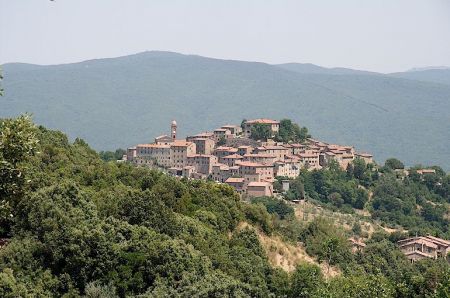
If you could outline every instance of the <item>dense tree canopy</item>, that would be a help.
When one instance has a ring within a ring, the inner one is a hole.
[[[123,163],[106,162],[81,139],[70,142],[64,134],[35,126],[27,116],[0,120],[0,151],[1,237],[8,238],[8,244],[0,249],[0,297],[292,297],[446,297],[449,291],[450,269],[445,260],[429,260],[411,264],[391,241],[396,240],[380,235],[374,236],[363,252],[351,254],[346,232],[337,228],[332,221],[320,218],[308,223],[297,221],[288,203],[272,198],[255,198],[251,204],[243,202],[232,188],[226,185],[196,180],[176,179],[160,172]],[[370,166],[360,163],[354,165],[353,171],[345,171],[335,167],[302,173],[292,186],[298,196],[313,197],[332,206],[361,208],[367,204],[367,191],[362,184],[374,189],[374,215],[386,221],[396,221],[392,214],[402,215],[402,224],[414,223],[433,231],[448,232],[448,223],[436,204],[448,203],[448,175],[437,171],[434,178],[417,177],[399,180],[387,174],[378,179]],[[293,273],[271,266],[259,235],[276,235],[296,246],[300,240],[316,262],[338,267],[343,272],[339,277],[324,279],[322,270],[314,264],[299,264]],[[413,208],[412,202],[422,205],[419,211]]]
[[[298,124],[292,122],[292,120],[288,119],[282,119],[280,122],[280,127],[278,132],[275,136],[275,140],[280,142],[289,143],[291,142],[298,143],[304,142],[310,136],[306,127],[302,127],[300,128]]]

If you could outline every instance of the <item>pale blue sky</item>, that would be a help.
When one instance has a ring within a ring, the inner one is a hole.
[[[273,63],[296,62],[307,62],[329,67],[338,66],[384,72],[402,71],[413,67],[450,65],[450,0],[328,0],[293,1],[273,0],[258,1],[242,0],[228,1],[196,0],[175,1],[165,0],[58,0],[53,2],[46,0],[0,0],[0,64],[11,62],[25,62],[41,64],[53,64],[73,62],[95,58],[122,56],[147,50],[165,50],[219,58],[258,61]]]

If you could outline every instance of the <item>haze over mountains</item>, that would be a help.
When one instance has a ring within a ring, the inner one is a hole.
[[[325,68],[310,64],[291,63],[279,65],[251,62],[214,59],[167,52],[146,52],[117,58],[91,60],[78,63],[48,66],[14,63],[3,65],[5,97],[0,98],[0,117],[14,116],[24,112],[33,112],[35,121],[48,127],[63,130],[73,137],[82,137],[95,148],[101,150],[125,147],[138,143],[151,142],[155,136],[169,132],[170,120],[177,119],[180,134],[185,135],[212,129],[227,123],[240,123],[243,118],[265,117],[277,119],[290,118],[301,125],[309,128],[314,137],[330,142],[355,145],[358,151],[368,151],[374,154],[376,160],[381,162],[388,157],[397,157],[410,165],[420,163],[427,165],[438,164],[450,170],[450,69],[435,69],[388,74],[384,74],[341,68]]]

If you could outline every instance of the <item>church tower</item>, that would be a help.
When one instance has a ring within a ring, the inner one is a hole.
[[[174,119],[171,124],[171,134],[172,140],[175,140],[176,138],[177,123]]]

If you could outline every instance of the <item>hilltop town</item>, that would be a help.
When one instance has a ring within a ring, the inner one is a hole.
[[[170,135],[165,134],[155,138],[153,143],[147,144],[140,144],[127,149],[126,160],[141,166],[158,167],[165,169],[171,175],[195,179],[211,179],[220,183],[225,183],[235,188],[238,193],[251,197],[258,196],[272,196],[274,192],[273,184],[276,177],[295,178],[299,175],[301,169],[305,168],[309,170],[322,168],[334,160],[344,169],[356,158],[361,158],[367,163],[373,163],[373,155],[366,153],[356,152],[353,146],[347,146],[331,144],[308,137],[300,142],[278,142],[273,139],[280,131],[280,121],[269,119],[255,119],[253,120],[244,120],[241,125],[224,125],[211,132],[204,132],[189,136],[185,139],[177,139],[177,122],[173,120],[170,126]],[[265,138],[255,138],[259,131],[266,131]]]

